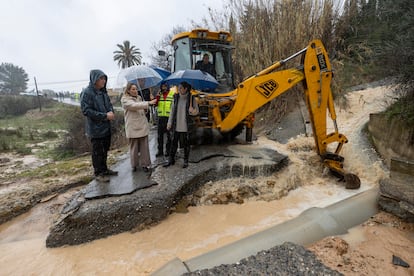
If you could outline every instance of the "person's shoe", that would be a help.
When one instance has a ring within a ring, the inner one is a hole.
[[[136,172],[137,170],[136,166],[135,168],[134,166],[132,169],[133,172]]]
[[[150,171],[151,170],[147,167],[143,166],[142,168],[145,173],[146,171],[146,173]]]
[[[169,157],[169,153],[167,151],[164,155],[165,157]]]
[[[156,153],[156,157],[158,157],[163,156],[163,152],[159,151]]]
[[[95,177],[96,181],[101,182],[109,182],[110,180],[108,176],[106,175],[101,174],[99,175],[98,175]]]
[[[114,171],[109,169],[108,170],[104,172],[104,175],[110,176],[114,176],[118,175],[118,171]]]
[[[166,162],[163,166],[164,167],[168,167],[175,164],[175,161],[174,160],[170,160]]]
[[[189,161],[185,160],[183,165],[182,168],[187,168],[188,166],[188,162]]]

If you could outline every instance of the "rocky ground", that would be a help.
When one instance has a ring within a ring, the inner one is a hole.
[[[400,219],[386,212],[381,212],[366,222],[352,230],[350,234],[342,236],[328,237],[305,248],[301,246],[287,243],[259,253],[235,264],[217,267],[211,270],[196,272],[189,275],[236,275],[247,273],[251,275],[270,275],[269,271],[283,275],[414,275],[414,224],[404,222]],[[7,159],[3,156],[1,170],[2,176],[0,188],[0,206],[10,208],[16,208],[16,214],[22,212],[39,202],[55,196],[70,186],[83,185],[79,180],[70,175],[60,175],[59,178],[64,182],[56,181],[56,175],[40,180],[28,181],[27,178],[19,179],[5,177],[6,173],[11,174],[13,170],[18,171],[32,169],[43,162],[30,156],[26,161],[22,157],[7,155]],[[209,203],[214,197],[216,201],[220,196],[208,196],[204,193],[204,203]],[[84,170],[80,175],[87,176],[89,172]],[[261,190],[261,195],[265,194],[265,190]],[[56,183],[65,183],[57,186]],[[209,190],[208,186],[204,192]]]
[[[227,275],[231,276],[244,275],[324,275],[329,275],[336,276],[342,274],[331,269],[325,265],[310,251],[303,247],[290,242],[287,242],[281,245],[271,248],[272,249],[262,251],[255,255],[244,259],[237,263],[226,265],[221,265],[214,268],[182,274],[192,276],[201,275],[205,276],[212,275]]]
[[[381,212],[376,215],[361,225],[351,230],[350,234],[339,237],[328,237],[308,247],[325,265],[346,275],[414,275],[414,224],[405,222],[391,214],[385,212]]]
[[[414,224],[406,223],[391,214],[380,212],[363,224],[353,229],[349,235],[328,237],[311,245],[304,247],[288,242],[244,259],[234,264],[217,266],[213,268],[189,273],[184,275],[312,275],[413,275],[414,251],[413,244],[414,232]]]

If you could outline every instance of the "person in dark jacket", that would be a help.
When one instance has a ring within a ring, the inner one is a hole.
[[[172,112],[170,114],[169,119],[167,125],[167,129],[173,131],[173,137],[170,150],[169,158],[168,162],[163,167],[167,167],[175,164],[175,156],[177,152],[178,142],[180,142],[180,146],[184,148],[184,159],[183,168],[187,168],[189,159],[190,149],[190,141],[189,137],[190,133],[189,131],[190,129],[189,124],[191,119],[190,116],[193,115],[197,115],[199,112],[199,108],[197,102],[191,94],[191,90],[192,88],[190,84],[186,82],[181,82],[178,88],[179,93],[174,95],[174,100],[171,108]]]
[[[196,71],[197,69],[208,73],[214,77],[215,79],[216,77],[216,71],[214,66],[209,60],[209,55],[206,53],[205,53],[202,60],[198,61],[197,62],[195,66]]]
[[[90,81],[88,86],[81,92],[81,109],[83,114],[86,118],[86,136],[90,139],[92,146],[92,163],[96,180],[105,182],[109,182],[109,175],[117,175],[117,172],[107,168],[107,154],[109,150],[111,142],[111,122],[115,117],[113,108],[106,90],[107,77],[102,70],[95,69],[90,71]]]

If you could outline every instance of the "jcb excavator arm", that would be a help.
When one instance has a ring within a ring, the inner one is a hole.
[[[306,102],[309,113],[313,131],[317,152],[321,157],[325,165],[333,172],[346,181],[346,188],[351,189],[356,189],[360,187],[360,180],[356,175],[344,172],[343,165],[344,158],[339,155],[343,145],[348,142],[346,136],[338,132],[336,117],[331,89],[331,82],[333,75],[330,62],[325,48],[320,40],[312,40],[307,47],[288,58],[274,64],[239,84],[235,91],[228,93],[232,95],[237,95],[232,109],[222,121],[220,121],[221,116],[215,116],[215,123],[220,131],[225,132],[229,131],[246,118],[250,116],[259,108],[282,94],[294,86],[301,82],[303,84]],[[289,60],[302,54],[302,66],[299,68],[275,71],[283,65]],[[327,110],[334,125],[334,132],[327,134]],[[328,145],[336,143],[336,148],[333,153],[328,151]]]

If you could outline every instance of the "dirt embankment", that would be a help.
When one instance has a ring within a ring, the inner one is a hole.
[[[414,275],[414,224],[405,222],[393,215],[385,212],[380,212],[369,220],[356,228],[351,229],[348,235],[328,237],[308,247],[325,265],[346,275]]]

